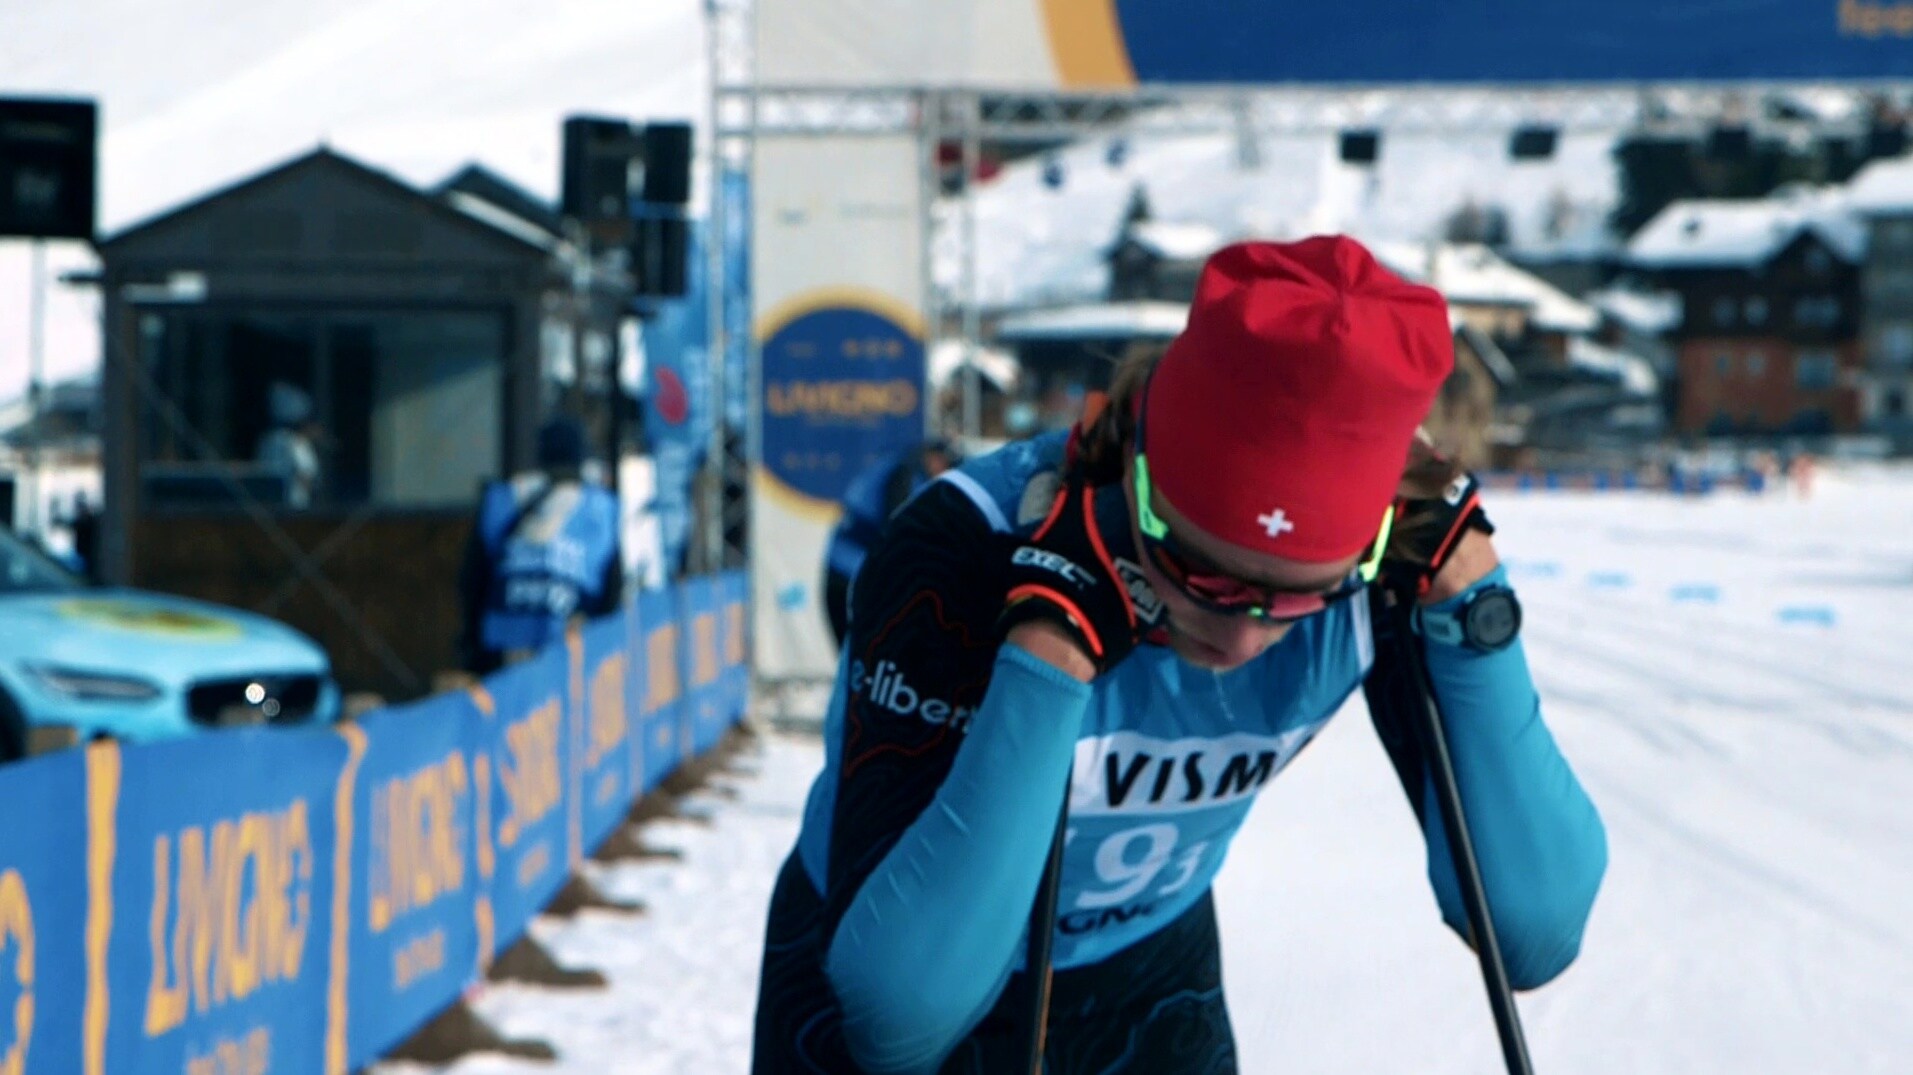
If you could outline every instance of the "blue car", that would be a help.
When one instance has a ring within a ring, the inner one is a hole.
[[[134,742],[184,736],[230,725],[293,725],[334,722],[341,700],[326,653],[307,636],[268,618],[212,604],[138,590],[94,588],[11,533],[0,528],[0,762],[24,755],[34,730],[54,729],[54,740],[86,741],[106,736]]]

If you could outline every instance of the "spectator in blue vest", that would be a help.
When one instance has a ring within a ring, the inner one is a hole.
[[[867,553],[881,535],[886,520],[924,485],[961,461],[953,447],[942,439],[932,439],[883,459],[854,478],[842,502],[843,515],[832,535],[826,554],[824,585],[825,607],[834,638],[840,645],[848,626],[848,600],[851,584]]]
[[[620,513],[616,495],[582,476],[587,454],[585,432],[575,420],[561,416],[548,421],[538,432],[536,469],[485,485],[460,577],[465,613],[460,649],[466,669],[482,675],[560,639],[573,617],[592,617],[617,609],[622,596],[623,570],[619,536]]]

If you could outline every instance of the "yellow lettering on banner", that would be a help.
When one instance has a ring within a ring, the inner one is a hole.
[[[112,882],[118,847],[117,822],[122,760],[118,744],[110,739],[89,744],[85,751],[87,803],[87,880],[86,961],[87,987],[82,1019],[82,1070],[85,1075],[105,1075],[107,1035],[111,1006],[108,984],[108,960],[113,921]]]
[[[517,872],[517,882],[520,889],[529,889],[552,864],[552,860],[548,843],[540,842],[528,848],[519,860]]]
[[[717,618],[715,613],[699,613],[693,620],[692,626],[693,640],[693,663],[692,686],[702,686],[716,681],[719,669],[717,637]]]
[[[34,973],[35,939],[30,901],[23,879],[17,870],[10,869],[0,872],[0,951],[13,948],[12,973],[18,990],[13,1009],[11,1042],[0,1056],[0,1075],[23,1075],[34,1021]]]
[[[548,815],[562,801],[563,789],[559,759],[563,714],[560,702],[554,697],[535,709],[526,717],[506,727],[507,764],[499,765],[498,775],[505,794],[508,813],[499,826],[499,845],[510,849],[526,831]]]
[[[435,928],[424,934],[411,939],[393,952],[393,979],[395,992],[403,991],[419,980],[443,969],[445,965],[446,937],[442,929]]]
[[[628,732],[627,716],[625,709],[626,656],[620,652],[604,659],[593,674],[589,692],[589,735],[586,757],[587,768],[595,769],[616,749],[625,742]]]
[[[897,379],[881,382],[858,379],[831,381],[794,381],[770,384],[767,389],[767,408],[774,416],[787,417],[800,414],[809,418],[860,419],[907,416],[915,412],[918,402],[918,388],[909,380]]]
[[[302,971],[305,942],[310,923],[314,859],[307,801],[298,798],[281,810],[251,812],[206,826],[189,826],[154,840],[154,891],[149,930],[152,964],[144,1023],[146,1036],[155,1038],[183,1024],[190,1010],[202,1014],[231,1002],[242,1001],[267,985],[296,979]]]
[[[677,629],[675,625],[663,625],[652,630],[647,640],[647,710],[654,710],[675,701],[681,692],[677,660]]]
[[[368,893],[368,915],[371,932],[382,933],[399,917],[427,907],[464,886],[464,829],[460,822],[470,792],[464,755],[455,751],[428,766],[387,779],[373,789],[371,803]]]
[[[733,601],[726,605],[725,613],[726,617],[725,630],[724,663],[729,666],[741,665],[746,660],[745,643],[745,609],[742,602]]]
[[[271,1053],[270,1028],[262,1026],[251,1029],[242,1039],[221,1038],[215,1041],[205,1053],[188,1054],[182,1075],[267,1075],[270,1069]]]
[[[1913,2],[1871,3],[1866,0],[1839,0],[1837,17],[1839,33],[1845,36],[1875,38],[1891,36],[1900,37],[1913,37]]]

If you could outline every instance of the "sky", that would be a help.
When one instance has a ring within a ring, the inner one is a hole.
[[[538,194],[554,198],[558,189],[561,121],[572,112],[700,121],[708,104],[702,9],[698,0],[270,0],[236,4],[215,0],[8,0],[0,5],[0,96],[80,96],[98,100],[101,110],[99,226],[106,235],[324,144],[420,185],[435,183],[475,158]],[[97,294],[49,282],[46,299],[45,374],[55,380],[96,369],[99,347]],[[30,256],[25,241],[0,240],[0,401],[18,397],[29,379]],[[83,243],[48,243],[50,276],[95,264]]]
[[[1904,606],[1913,583],[1913,468],[1827,472],[1811,496],[1490,493],[1486,503],[1527,613],[1523,638],[1551,730],[1605,818],[1611,863],[1577,962],[1554,982],[1518,1000],[1536,1071],[1546,1075],[1880,1073],[1912,1071],[1913,894],[1913,675],[1906,670]],[[1427,1075],[1482,1075],[1503,1070],[1475,958],[1439,922],[1414,821],[1358,696],[1260,797],[1217,883],[1226,983],[1245,1074],[1404,1071]],[[816,739],[774,736],[685,808],[692,818],[647,825],[646,842],[683,851],[683,860],[597,867],[600,887],[650,907],[639,919],[590,911],[575,920],[537,919],[533,930],[563,961],[608,972],[608,991],[564,994],[508,984],[484,987],[475,1006],[509,1035],[547,1038],[562,1054],[550,1067],[475,1056],[446,1069],[452,1075],[719,1075],[747,1072],[758,957],[772,877],[794,840],[806,787],[823,762]],[[420,1075],[419,1066],[385,1063],[377,1075]]]

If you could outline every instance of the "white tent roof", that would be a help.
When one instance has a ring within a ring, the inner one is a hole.
[[[1135,300],[1116,303],[1084,303],[1033,310],[1003,318],[995,334],[998,339],[1022,341],[1081,338],[1123,338],[1172,339],[1181,332],[1187,322],[1188,306],[1184,303],[1150,300]]]

